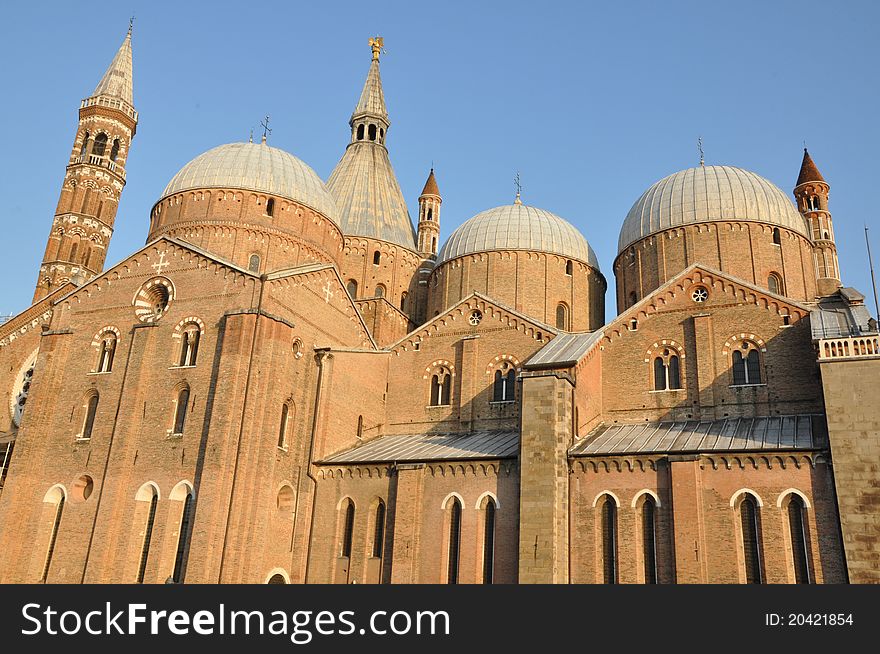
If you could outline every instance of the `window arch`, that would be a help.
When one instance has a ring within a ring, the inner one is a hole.
[[[373,255],[373,265],[379,265],[381,261],[381,255],[380,251],[376,250]]]
[[[96,372],[101,373],[111,372],[113,364],[117,342],[117,335],[112,331],[108,331],[102,336],[99,347],[99,357]]]
[[[289,402],[285,402],[282,404],[277,445],[279,449],[287,450],[288,446],[287,434],[290,415],[290,406]]]
[[[677,390],[682,389],[681,380],[681,370],[679,353],[675,349],[667,347],[661,351],[654,357],[653,362],[654,391]]]
[[[357,281],[353,279],[349,279],[346,285],[346,288],[348,293],[352,299],[357,299],[357,293],[358,285]]]
[[[453,376],[449,369],[444,366],[437,366],[431,376],[430,395],[429,402],[430,406],[445,406],[451,404],[451,389]]]
[[[758,347],[753,343],[749,341],[742,341],[740,347],[732,351],[733,385],[753,385],[762,383],[760,353]]]
[[[271,217],[274,215],[275,200],[272,198],[268,198],[266,205],[266,214]]]
[[[102,132],[95,138],[94,143],[92,149],[92,154],[100,157],[104,155],[107,146],[108,138],[106,134]]]
[[[779,295],[783,295],[784,291],[782,279],[780,275],[775,272],[771,272],[768,277],[768,290],[772,293]]]
[[[495,548],[496,522],[496,517],[497,507],[494,499],[490,496],[486,496],[483,511],[483,551],[482,580],[484,584],[492,584],[494,580]]]
[[[253,273],[260,273],[261,260],[258,254],[255,253],[250,255],[249,260],[248,266],[248,270]]]
[[[77,440],[89,440],[92,436],[96,415],[99,399],[99,395],[97,391],[93,391],[88,394],[83,408],[84,410],[82,428]]]
[[[383,284],[378,284],[375,289],[374,297],[379,298],[385,298],[386,289]]]
[[[795,584],[811,584],[810,577],[809,562],[810,558],[807,547],[808,540],[807,535],[806,504],[799,494],[793,493],[789,496],[787,511],[792,561],[794,570]]]
[[[51,511],[51,524],[46,555],[40,578],[39,583],[45,583],[47,579],[55,550],[56,543],[62,517],[67,497],[66,490],[60,484],[51,488],[46,494],[43,499],[43,503],[54,507],[54,511]]]
[[[457,584],[459,581],[459,571],[461,536],[461,522],[462,504],[458,497],[453,496],[449,504],[449,520],[447,564],[447,584]]]
[[[120,147],[120,143],[118,138],[115,138],[113,141],[110,153],[110,160],[114,162],[117,160]]]
[[[285,577],[285,576],[279,573],[275,573],[270,576],[265,584],[272,585],[286,585],[288,582]]]
[[[382,558],[384,553],[385,524],[386,518],[386,507],[384,501],[380,499],[376,506],[374,518],[374,528],[372,550],[372,558]]]
[[[658,584],[656,541],[656,520],[657,504],[652,495],[645,493],[643,497],[641,509],[642,541],[642,546],[644,570],[644,580],[646,584]]]
[[[781,245],[781,233],[779,227],[774,227],[772,233],[772,240],[773,244],[777,245]]]
[[[403,313],[406,309],[406,303],[408,298],[408,294],[405,290],[401,296],[400,305],[400,309]]]
[[[194,492],[188,484],[178,485],[172,492],[171,499],[181,501],[179,495],[184,493],[178,541],[173,572],[171,578],[174,583],[182,583],[188,557],[192,526],[194,515]]]
[[[182,367],[195,366],[197,362],[201,333],[201,328],[199,324],[195,322],[186,322],[180,329],[181,342],[180,351],[180,356],[177,364]]]
[[[364,138],[364,132],[365,128],[363,124],[359,125],[358,124],[357,131],[357,137],[356,135],[357,140],[363,140]]]
[[[190,396],[190,389],[188,385],[184,385],[178,392],[175,402],[174,418],[172,434],[176,436],[181,436],[184,432]]]
[[[513,402],[515,398],[516,369],[509,361],[502,361],[495,370],[493,386],[493,402]]]
[[[568,308],[566,304],[561,302],[557,305],[556,312],[556,328],[565,330],[568,329]]]
[[[762,584],[760,547],[759,506],[754,496],[749,493],[743,493],[739,506],[740,527],[742,548],[744,560],[745,578],[747,584]]]
[[[352,500],[348,498],[344,506],[343,530],[341,543],[340,556],[350,558],[352,551],[353,534],[355,514],[355,506]]]
[[[376,125],[372,124],[370,124],[368,128],[368,137],[370,141],[375,141],[377,136],[377,129]]]
[[[137,503],[148,503],[147,513],[144,530],[144,535],[140,553],[136,583],[143,583],[150,552],[151,542],[159,496],[158,490],[154,484],[148,482],[141,487],[136,496]]]
[[[603,579],[604,584],[617,584],[617,501],[606,493],[598,504],[600,513],[600,525]]]

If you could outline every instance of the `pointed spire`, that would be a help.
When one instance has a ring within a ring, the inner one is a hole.
[[[803,159],[799,175],[796,183],[796,187],[809,182],[820,182],[827,183],[824,179],[811,157],[806,147],[805,146]]]
[[[378,117],[388,123],[388,116],[379,69],[379,51],[384,43],[381,37],[370,38],[370,44],[373,56],[368,74],[358,103],[352,115],[352,120],[364,115],[370,115]]]
[[[121,45],[108,68],[95,89],[91,97],[105,96],[119,99],[133,107],[132,58],[132,48],[131,43],[132,27],[130,22],[129,29]]]
[[[430,172],[421,194],[422,196],[429,195],[433,195],[440,196],[439,188],[437,184],[435,176],[433,166],[430,170]]]

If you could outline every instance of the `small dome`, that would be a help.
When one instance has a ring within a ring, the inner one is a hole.
[[[770,181],[750,171],[730,166],[701,166],[684,170],[666,177],[652,185],[635,203],[624,220],[619,237],[618,254],[634,243],[648,236],[672,228],[692,224],[717,221],[750,221],[767,223],[786,228],[809,238],[809,231],[805,218],[799,213],[788,195]]]
[[[231,143],[216,147],[198,156],[184,166],[171,180],[162,194],[162,198],[187,190],[214,188],[233,188],[261,192],[291,200],[311,208],[338,224],[337,213],[335,202],[322,181],[313,169],[292,154],[265,144],[247,143]]]
[[[512,204],[498,207],[479,213],[458,227],[444,244],[438,255],[438,264],[462,256],[479,252],[498,250],[525,250],[551,253],[585,262],[598,271],[599,267],[597,258],[584,236],[572,225],[560,217],[546,210],[520,204]]]

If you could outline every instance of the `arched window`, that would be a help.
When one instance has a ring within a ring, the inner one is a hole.
[[[376,125],[372,124],[370,124],[368,130],[368,136],[369,140],[374,141],[376,140],[377,133],[377,129]]]
[[[556,328],[564,330],[568,328],[568,311],[567,306],[563,303],[558,303],[556,310]]]
[[[499,368],[495,371],[493,387],[493,402],[506,402],[513,401],[515,396],[515,386],[516,372],[513,366],[509,363],[505,361],[500,364]]]
[[[432,245],[431,250],[432,252],[436,252],[437,246],[437,239],[436,237],[432,237]]]
[[[349,499],[346,504],[343,528],[343,535],[341,547],[340,556],[350,558],[352,550],[353,535],[355,512],[355,507],[352,501]]]
[[[201,329],[197,323],[188,323],[183,328],[181,334],[181,346],[179,364],[181,366],[196,366],[200,340]]]
[[[385,295],[386,290],[384,285],[380,284],[378,284],[375,290],[374,297],[378,298],[382,298],[386,296]]]
[[[773,244],[777,245],[781,245],[781,235],[779,227],[774,227],[772,234],[772,240]]]
[[[80,157],[84,157],[86,154],[88,149],[89,141],[90,136],[88,131],[86,131],[83,139],[80,153]]]
[[[260,271],[261,260],[259,254],[252,254],[249,259],[248,270],[253,273],[259,273]]]
[[[638,297],[636,293],[637,292],[630,292],[629,297],[629,306],[633,306],[634,305],[638,302]]]
[[[362,124],[358,126],[357,131],[357,140],[363,140],[364,138],[364,125]]]
[[[462,507],[460,502],[457,497],[453,497],[450,502],[449,517],[449,535],[447,570],[447,584],[457,584],[459,579],[460,540],[461,538],[461,517]]]
[[[487,498],[484,510],[484,528],[483,551],[483,584],[492,584],[494,577],[494,557],[495,539],[496,505],[493,498]]]
[[[381,254],[378,250],[374,252],[373,257],[373,264],[375,265],[379,265],[381,260]]]
[[[644,502],[642,506],[642,531],[644,562],[644,578],[646,584],[657,584],[657,576],[656,539],[656,503],[652,496],[646,494]]]
[[[173,583],[181,583],[183,579],[190,541],[194,507],[194,497],[192,492],[188,491],[185,498],[181,518],[178,544],[172,577]]]
[[[601,529],[603,564],[603,583],[610,584],[617,584],[617,509],[615,501],[610,496],[606,495],[601,503]]]
[[[173,435],[182,435],[184,431],[187,412],[190,395],[190,388],[186,386],[179,391],[176,402],[173,430]]]
[[[270,217],[274,215],[275,200],[272,198],[268,198],[266,206],[266,214]]]
[[[756,346],[748,341],[743,341],[741,347],[733,352],[732,356],[733,370],[733,384],[738,385],[761,384],[761,378],[760,355]]]
[[[40,579],[40,583],[45,583],[48,577],[49,571],[54,553],[55,548],[66,499],[64,490],[59,487],[52,488],[44,499],[45,503],[55,504],[55,509],[52,522],[47,552]]]
[[[356,281],[350,278],[347,283],[346,288],[349,294],[352,299],[357,299],[357,291],[358,285]]]
[[[150,550],[151,541],[158,501],[158,496],[154,488],[150,487],[152,491],[145,529],[138,570],[137,583],[143,583]]]
[[[356,436],[358,440],[362,440],[363,436],[364,427],[364,423],[363,416],[359,414],[357,424],[357,432]]]
[[[758,505],[752,496],[746,495],[740,503],[740,512],[743,552],[745,565],[746,583],[753,584],[762,584],[760,553],[760,535],[758,521]]]
[[[99,397],[98,393],[95,392],[89,395],[87,403],[85,407],[85,412],[82,431],[78,439],[85,440],[90,439],[92,434],[95,420]]]
[[[286,581],[283,575],[279,574],[274,574],[268,580],[267,584],[272,585],[286,585]]]
[[[383,557],[384,547],[385,521],[386,513],[386,508],[384,503],[381,499],[377,505],[375,513],[375,520],[373,540],[372,555],[375,559]]]
[[[95,138],[94,143],[92,149],[92,154],[96,156],[103,156],[105,152],[108,139],[107,135],[102,132]]]
[[[287,433],[289,417],[289,405],[286,401],[282,406],[279,430],[278,436],[277,447],[281,449],[287,449]]]
[[[795,583],[806,584],[810,583],[806,532],[805,507],[804,502],[800,496],[793,494],[788,504],[788,513],[790,537],[795,576]]]
[[[781,277],[775,272],[771,272],[768,277],[768,290],[772,293],[779,295],[783,295],[783,286]]]
[[[427,213],[427,219],[428,221],[432,221],[433,219],[433,215],[432,208],[428,208]]]
[[[112,332],[108,332],[103,336],[100,346],[99,360],[96,371],[99,373],[111,372],[114,358],[117,341],[116,335]]]
[[[450,405],[452,376],[450,372],[444,368],[438,368],[431,377],[430,406],[443,406]]]
[[[571,260],[567,260],[565,270],[565,274],[568,276],[572,276],[573,272],[573,263]]]
[[[671,390],[677,390],[681,388],[680,360],[678,355],[671,349],[665,348],[661,355],[656,356],[653,362],[654,384],[654,390],[658,391]]]
[[[110,153],[110,160],[114,162],[117,160],[120,147],[120,144],[118,138],[113,141]]]
[[[77,256],[80,237],[78,236],[73,236],[68,257],[68,261],[76,264],[76,258]]]
[[[406,309],[406,302],[408,297],[408,293],[407,292],[403,292],[401,296],[400,305],[400,309],[403,313]]]

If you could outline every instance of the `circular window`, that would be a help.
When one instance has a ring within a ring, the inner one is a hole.
[[[474,326],[479,325],[483,317],[482,313],[478,310],[474,310],[470,315],[468,320],[470,325]]]
[[[12,420],[15,426],[19,426],[23,412],[26,403],[33,378],[38,351],[34,351],[24,364],[15,379],[15,383],[10,397],[11,405]]]
[[[692,295],[692,300],[697,303],[702,303],[708,300],[709,294],[707,289],[703,287],[698,287],[693,290]]]
[[[174,296],[174,290],[170,280],[163,278],[153,278],[144,284],[136,295],[134,302],[136,316],[141,322],[148,323],[156,322],[165,315]]]
[[[293,342],[292,347],[293,353],[296,359],[302,358],[303,354],[303,343],[300,338],[295,338]]]

